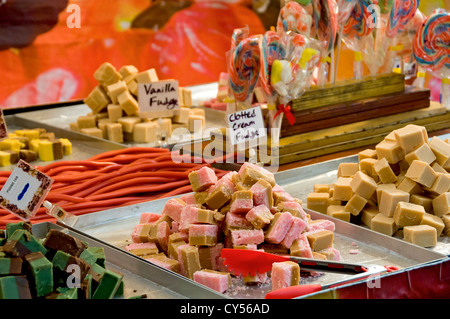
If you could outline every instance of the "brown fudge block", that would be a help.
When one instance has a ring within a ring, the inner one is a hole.
[[[436,157],[436,162],[443,167],[447,166],[450,159],[450,145],[439,138],[435,136],[430,139],[429,145]]]
[[[107,135],[107,139],[114,142],[121,143],[124,141],[124,138],[121,124],[117,123],[106,123],[105,126]]]
[[[371,158],[372,159],[377,159],[377,154],[376,150],[372,149],[366,149],[358,153],[358,161],[360,162],[365,159]]]
[[[93,128],[84,128],[80,130],[81,132],[82,133],[91,136],[99,138],[103,138],[103,131],[100,129],[96,127],[91,127]]]
[[[332,247],[333,242],[334,238],[334,233],[331,231],[325,230],[321,230],[315,232],[307,233],[307,238],[309,243],[312,250],[316,252],[327,248]]]
[[[406,202],[399,202],[396,207],[394,214],[394,220],[396,224],[401,227],[408,226],[416,225],[420,224],[425,213],[424,207],[419,205]]]
[[[51,229],[47,234],[44,240],[43,245],[47,248],[55,250],[60,250],[69,254],[73,256],[78,257],[83,251],[87,247],[82,241],[59,230]]]
[[[450,192],[446,192],[436,197],[432,200],[433,211],[436,216],[442,217],[443,215],[450,214]]]
[[[126,83],[123,81],[120,80],[115,83],[111,84],[107,86],[107,91],[110,98],[113,104],[117,104],[118,103],[118,99],[117,99],[120,94],[128,90]]]
[[[356,174],[359,170],[359,164],[357,163],[340,163],[338,167],[337,177],[351,177]]]
[[[430,165],[425,162],[417,160],[414,160],[411,164],[405,175],[405,176],[422,185],[426,187],[431,187],[435,181],[437,175],[431,167]]]
[[[351,213],[352,215],[357,216],[363,209],[367,203],[367,199],[363,197],[358,194],[354,194],[346,204],[345,206],[345,210]]]
[[[434,195],[439,195],[444,193],[450,191],[450,174],[446,173],[436,173],[437,177],[435,181],[431,187],[424,187],[424,189]]]
[[[77,119],[77,123],[78,129],[89,128],[95,128],[97,124],[97,119],[95,115],[82,115],[84,116],[79,116]]]
[[[397,163],[405,157],[405,152],[396,141],[387,140],[385,139],[376,145],[376,148],[378,159],[385,158],[388,162],[389,164],[393,164]]]
[[[353,192],[352,188],[350,184],[352,180],[352,178],[340,177],[341,178],[337,178],[337,179],[333,186],[333,199],[336,200],[347,201],[353,196]]]
[[[406,162],[410,165],[414,160],[419,160],[425,162],[429,164],[433,163],[436,159],[436,157],[430,147],[426,142],[425,144],[423,144],[418,148],[406,154],[405,157]]]
[[[148,83],[157,82],[159,81],[158,76],[155,69],[153,68],[152,68],[145,71],[138,73],[135,78],[137,83]]]
[[[443,218],[427,213],[425,213],[422,218],[421,222],[419,223],[422,225],[428,225],[435,228],[437,233],[437,237],[441,236],[445,228],[445,224]]]
[[[409,200],[410,194],[406,192],[400,190],[397,190],[393,191],[382,191],[381,194],[379,205],[379,209],[380,213],[381,213],[387,217],[392,217],[394,214],[397,204],[397,203],[402,202],[409,202]]]
[[[383,184],[393,183],[397,181],[397,177],[389,164],[387,159],[385,158],[381,158],[374,163],[374,169]]]
[[[407,177],[404,177],[401,182],[397,185],[397,189],[407,192],[411,194],[419,194],[423,193],[423,191],[420,184],[419,184]]]
[[[98,113],[102,111],[110,102],[110,101],[106,93],[101,87],[102,86],[96,86],[89,94],[84,100],[84,103],[91,109],[93,113]]]
[[[382,233],[386,235],[391,236],[398,230],[398,226],[395,223],[394,219],[391,217],[387,217],[383,214],[379,213],[371,219],[370,226],[371,229],[378,232]]]
[[[106,86],[114,83],[122,79],[122,76],[117,72],[115,67],[110,63],[109,62],[105,62],[95,71],[93,76],[97,81]]]
[[[360,215],[361,215],[361,221],[362,223],[370,228],[371,228],[371,222],[374,217],[379,213],[378,209],[375,207],[367,207],[363,209]]]
[[[121,118],[123,114],[123,111],[120,105],[118,104],[108,104],[107,109],[108,116],[111,122],[114,122]]]
[[[139,107],[138,103],[134,97],[127,91],[126,91],[118,95],[117,99],[120,106],[127,115],[131,116],[139,113]]]
[[[437,232],[435,228],[428,225],[416,225],[404,227],[403,232],[404,236],[404,240],[413,244],[423,247],[432,247],[436,246],[437,240]]]
[[[373,195],[377,188],[377,184],[373,178],[364,173],[360,171],[359,171],[354,174],[354,175],[351,181],[350,180],[350,185],[354,194],[360,195],[362,197],[366,199],[368,199]]]
[[[133,132],[133,141],[139,143],[143,143],[156,142],[157,138],[157,132],[158,126],[153,122],[147,122],[143,123],[138,123],[134,125]]]
[[[335,218],[349,222],[350,222],[350,212],[345,210],[345,206],[337,205],[329,205],[327,208],[327,215],[328,215]]]
[[[329,194],[327,193],[309,193],[307,196],[307,208],[318,212],[326,214],[328,205],[329,198]]]
[[[410,202],[416,204],[423,206],[426,212],[428,213],[432,213],[433,211],[432,201],[433,199],[422,194],[412,194],[410,197]]]
[[[424,133],[424,127],[412,124],[409,124],[404,127],[393,131],[395,138],[397,142],[403,149],[407,153],[408,153],[416,149],[422,145],[428,142],[427,137]],[[426,133],[426,128],[425,131]]]

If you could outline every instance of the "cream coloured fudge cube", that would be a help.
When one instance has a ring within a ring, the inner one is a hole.
[[[360,167],[360,171],[370,176],[376,181],[380,180],[379,179],[379,177],[374,168],[375,164],[378,160],[373,158],[364,158],[366,159],[362,159],[359,163]]]
[[[366,149],[358,153],[358,160],[360,163],[362,159],[363,160],[369,158],[373,159],[377,159],[377,154],[376,150],[372,149]]]
[[[327,211],[326,214],[332,217],[348,222],[350,222],[350,212],[345,210],[345,206],[337,205],[330,205],[327,207]]]
[[[354,175],[350,182],[350,185],[354,194],[357,194],[361,196],[366,199],[368,199],[373,195],[377,188],[377,184],[373,178],[364,173],[360,171],[357,171]]]
[[[90,136],[99,138],[103,138],[103,134],[102,130],[96,127],[92,127],[90,128],[84,128],[80,130],[81,132],[82,133]]]
[[[443,215],[441,218],[444,223],[445,228],[444,226],[443,234],[446,236],[450,236],[450,215]]]
[[[437,177],[435,181],[431,187],[424,187],[425,190],[435,195],[439,195],[443,193],[448,192],[450,191],[450,174],[448,173],[436,173]]]
[[[122,125],[118,123],[106,123],[105,125],[107,137],[107,139],[113,141],[113,142],[122,143],[124,140],[122,128]]]
[[[159,129],[161,134],[165,134],[166,138],[170,137],[170,136],[172,133],[172,122],[170,118],[161,118],[157,120],[152,121],[158,124],[158,129]]]
[[[134,97],[127,91],[126,91],[117,96],[118,102],[121,107],[125,112],[129,116],[133,115],[138,114],[139,111],[139,107],[138,103]]]
[[[407,192],[411,194],[418,194],[423,193],[423,191],[420,185],[421,184],[419,184],[407,177],[404,177],[401,182],[397,185],[397,189]]]
[[[181,106],[189,107],[193,105],[192,101],[191,90],[184,88],[179,88],[181,98],[179,99],[180,103],[180,107]]]
[[[205,126],[205,117],[201,115],[193,114],[191,114],[190,113],[189,118],[188,128],[190,132],[195,133],[201,132],[204,130]]]
[[[189,122],[189,108],[181,107],[179,109],[175,110],[174,115],[172,119],[173,122],[178,123],[188,124]]]
[[[334,234],[332,231],[326,230],[318,230],[320,231],[311,232],[306,234],[309,243],[312,250],[317,252],[324,249],[331,247],[333,243],[334,238]]]
[[[424,208],[427,213],[433,213],[432,198],[428,197],[423,194],[411,194],[410,198],[410,202],[415,204],[420,205]]]
[[[94,73],[94,78],[103,85],[106,86],[114,83],[122,79],[122,76],[117,72],[115,67],[110,63],[108,62],[104,62]]]
[[[357,216],[362,211],[365,206],[367,202],[367,199],[355,193],[346,204],[345,206],[345,210],[351,213],[352,215]]]
[[[430,165],[425,162],[417,160],[414,160],[411,164],[405,175],[405,176],[418,183],[426,187],[431,187],[435,181],[437,175],[431,167]]]
[[[95,115],[82,115],[77,118],[77,123],[78,127],[80,130],[86,128],[95,128],[97,124],[97,119]]]
[[[425,213],[422,218],[421,222],[419,223],[422,225],[428,225],[435,228],[437,233],[437,237],[441,236],[445,228],[445,224],[442,218],[428,213]]]
[[[396,207],[394,214],[394,220],[397,225],[402,227],[407,226],[416,225],[420,224],[421,221],[425,212],[424,208],[419,205],[406,202],[399,202]]]
[[[110,100],[105,91],[99,85],[94,88],[84,100],[84,103],[91,109],[94,114],[97,113],[101,112],[110,102]]]
[[[337,177],[351,177],[356,174],[359,170],[359,164],[357,163],[340,163],[338,167]]]
[[[371,228],[371,222],[374,217],[380,213],[376,207],[365,207],[362,211],[360,215],[361,215],[361,222],[370,228]]]
[[[157,82],[159,81],[158,76],[155,69],[153,68],[152,68],[145,71],[141,72],[136,75],[136,82],[139,83],[148,83]]]
[[[123,116],[123,111],[120,105],[116,104],[109,104],[107,107],[108,118],[109,118],[111,122],[115,122],[120,118]]]
[[[352,180],[352,178],[343,177],[339,177],[333,185],[333,199],[336,200],[347,201],[353,196],[353,192],[352,188],[350,184]]]
[[[450,192],[446,192],[436,197],[432,200],[433,211],[436,216],[442,217],[443,215],[450,214]]]
[[[133,65],[123,65],[118,71],[119,75],[120,73],[122,77],[125,78],[131,75],[133,75],[139,72],[137,68]]]
[[[413,124],[409,124],[404,127],[393,131],[396,141],[405,152],[408,153],[418,148],[423,144],[428,142],[428,139],[424,135],[423,131],[424,127],[418,126]]]
[[[309,193],[307,196],[307,208],[318,212],[326,214],[328,205],[329,195],[328,193]]]
[[[406,192],[399,190],[392,191],[388,191],[382,190],[379,205],[379,209],[380,213],[381,213],[387,217],[392,217],[394,214],[397,204],[397,203],[402,202],[409,202],[409,200],[410,194]]]
[[[378,176],[379,176],[380,180],[383,184],[393,183],[397,181],[397,177],[396,175],[389,164],[388,160],[385,158],[381,158],[375,162],[374,165],[374,169]]]
[[[118,123],[122,125],[122,130],[123,132],[132,133],[135,125],[141,122],[141,120],[139,117],[135,116],[127,116],[117,119],[117,121]]]
[[[121,80],[107,86],[107,91],[111,100],[113,104],[117,104],[118,103],[118,99],[117,99],[120,94],[128,90],[126,83],[123,81]]]
[[[435,228],[431,226],[427,225],[414,225],[412,226],[408,226],[403,228],[404,240],[413,244],[423,247],[432,247],[436,246],[437,242],[437,232]]]
[[[430,147],[427,143],[424,143],[416,149],[410,152],[405,155],[405,160],[409,165],[415,160],[419,160],[425,162],[429,164],[433,163],[436,159],[436,157]]]
[[[131,80],[126,84],[128,89],[130,93],[137,97],[138,95],[138,85],[136,81],[135,80]]]
[[[435,136],[430,139],[429,145],[436,157],[436,161],[437,163],[445,168],[446,164],[448,165],[448,163],[450,159],[450,145],[439,138]]]
[[[447,173],[449,172],[436,162],[433,162],[431,165],[431,166],[436,173]]]
[[[371,229],[377,232],[379,232],[386,235],[391,236],[398,230],[398,226],[396,225],[394,220],[392,217],[388,217],[383,214],[379,213],[371,219],[370,226]]]
[[[134,125],[133,132],[133,141],[139,143],[146,143],[155,142],[157,139],[157,135],[158,125],[154,122],[147,122],[143,123],[138,123]]]
[[[388,162],[390,164],[395,164],[397,163],[405,157],[405,152],[396,141],[386,140],[384,140],[379,143],[375,147],[377,154],[378,159],[385,158]]]
[[[329,193],[330,191],[330,185],[328,184],[314,184],[313,187],[313,192],[318,193]]]
[[[396,184],[390,183],[388,184],[379,184],[378,183],[376,192],[377,202],[379,205],[381,197],[381,192],[384,190],[389,191],[387,192],[394,191],[397,189],[395,185]]]

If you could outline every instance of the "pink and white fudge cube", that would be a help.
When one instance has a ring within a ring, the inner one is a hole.
[[[190,224],[188,233],[189,237],[189,244],[194,245],[199,245],[212,246],[217,244],[219,229],[217,225],[199,224]]]
[[[225,291],[231,287],[231,278],[229,273],[224,272],[220,272],[212,270],[205,269],[194,272],[193,278],[195,282],[199,283],[221,293],[225,292]]]
[[[145,242],[143,243],[134,243],[128,244],[125,248],[126,251],[131,251],[141,249],[157,249],[157,247],[155,243],[151,242]]]
[[[289,230],[294,219],[294,217],[289,213],[276,213],[265,235],[265,240],[269,243],[275,244],[279,244],[285,237]]]
[[[238,191],[233,194],[232,200],[229,211],[233,213],[246,213],[250,211],[253,207],[253,197],[252,192],[248,191]]]
[[[156,227],[156,234],[157,246],[158,244],[160,250],[166,252],[168,248],[168,245],[169,237],[171,233],[169,224],[165,221],[163,221],[153,227]]]
[[[293,221],[289,230],[284,238],[281,242],[280,244],[286,248],[290,248],[294,240],[298,238],[299,236],[307,226],[307,223],[302,219],[297,217],[293,217]]]
[[[308,223],[308,226],[306,230],[309,232],[311,231],[324,230],[328,230],[334,232],[335,230],[335,223],[332,221],[324,219],[316,219],[318,220],[313,220]]]
[[[264,205],[270,209],[273,205],[273,200],[272,187],[269,182],[261,179],[260,180],[251,186],[250,190],[253,194],[253,200],[254,206]]]
[[[235,191],[235,186],[232,179],[233,175],[237,174],[238,173],[233,171],[226,174],[219,179],[218,178],[217,182],[208,189],[208,193],[210,193],[215,189],[223,185],[225,187],[233,192]]]
[[[228,234],[228,231],[232,229],[252,229],[253,227],[251,223],[246,219],[245,215],[228,212],[226,215],[225,220],[225,233]]]
[[[199,192],[204,191],[206,190],[217,182],[217,177],[214,171],[209,167],[205,166],[194,172],[189,173],[188,177],[190,181],[192,188],[194,192]]]
[[[304,220],[308,219],[306,213],[302,207],[298,202],[294,201],[288,201],[282,203],[282,209],[284,212],[288,212],[290,213],[294,216],[302,218]]]
[[[295,251],[294,255],[297,256],[307,258],[313,258],[312,250],[306,235],[304,233],[299,235],[295,242]],[[293,254],[293,247],[291,244],[291,254]]]
[[[290,261],[283,262],[276,262],[272,264],[271,278],[272,280],[272,291],[292,286],[298,285],[300,277],[300,268],[298,264],[294,262]]]
[[[269,209],[264,205],[258,205],[260,206],[253,207],[245,216],[245,217],[255,228],[260,229],[264,228],[266,225],[270,224],[271,220],[273,219],[273,215]]]
[[[196,201],[195,197],[195,193],[189,193],[187,194],[181,195],[179,199],[186,203],[188,205],[192,205],[197,204]]]
[[[231,230],[231,236],[232,242],[234,246],[245,245],[256,245],[262,243],[264,240],[264,233],[262,229],[240,229],[238,230]]]
[[[182,210],[180,214],[180,219],[179,223],[178,228],[181,231],[187,231],[189,228],[189,224],[194,223],[197,218],[199,208],[193,205],[186,205]]]
[[[156,213],[150,212],[143,212],[145,213],[141,213],[140,220],[140,224],[156,222],[161,216],[161,215]]]
[[[178,198],[172,198],[168,200],[164,206],[162,213],[168,216],[173,220],[179,222],[181,217],[181,213],[182,209],[186,206],[185,202]]]

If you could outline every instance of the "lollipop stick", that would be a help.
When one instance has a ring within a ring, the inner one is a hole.
[[[339,31],[337,35],[337,39],[336,44],[337,44],[336,53],[336,58],[333,54],[332,61],[332,66],[333,64],[332,70],[332,74],[331,81],[332,79],[332,84],[335,84],[337,76],[338,67],[339,61],[340,52],[342,39],[343,30],[343,26],[341,26]]]
[[[450,79],[448,78],[442,78],[441,81],[441,105],[447,109],[450,110]]]

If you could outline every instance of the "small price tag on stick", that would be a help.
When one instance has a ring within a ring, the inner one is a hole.
[[[264,125],[264,121],[261,110],[260,105],[249,109],[243,110],[233,113],[227,115],[228,123],[229,128],[230,132],[231,143],[234,145],[245,142],[251,141],[256,139],[266,137],[266,130]]]
[[[163,80],[158,82],[146,83],[138,83],[138,99],[140,114],[150,117],[159,117],[172,116],[174,110],[179,109],[179,88],[178,81],[174,80]]]
[[[0,191],[0,206],[6,209],[23,220],[27,221],[34,217],[37,211],[41,206],[51,188],[53,181],[53,179],[36,169],[26,162],[21,159],[11,173],[8,179]]]

